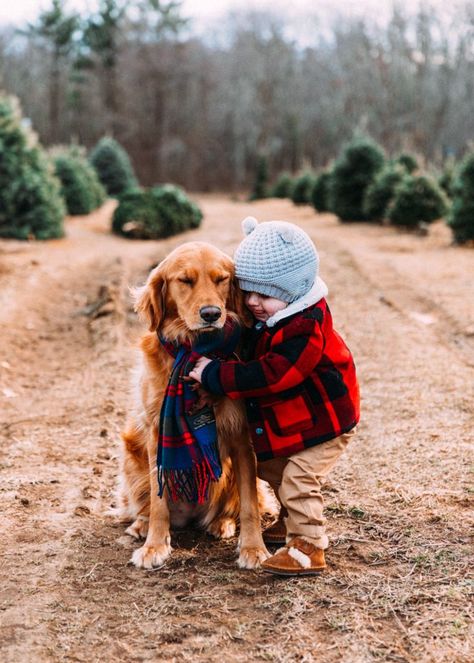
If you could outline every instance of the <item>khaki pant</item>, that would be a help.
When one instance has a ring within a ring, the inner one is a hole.
[[[348,433],[329,441],[301,451],[287,458],[277,458],[267,461],[258,463],[258,476],[269,483],[282,506],[287,509],[288,515],[285,519],[288,540],[296,536],[303,536],[311,541],[316,547],[324,549],[328,548],[328,538],[325,532],[325,526],[326,520],[323,516],[323,500],[321,489],[329,473],[355,433],[354,429]]]

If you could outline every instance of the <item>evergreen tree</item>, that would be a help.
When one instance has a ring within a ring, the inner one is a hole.
[[[292,190],[293,184],[293,179],[290,173],[286,172],[282,172],[278,177],[276,181],[271,190],[271,197],[280,198],[290,198]]]
[[[448,197],[452,197],[454,192],[453,190],[454,186],[455,175],[456,167],[456,163],[454,159],[450,158],[445,163],[441,174],[438,179],[438,183],[445,192]]]
[[[319,212],[324,212],[331,211],[329,205],[329,190],[331,178],[331,171],[323,171],[317,175],[314,184],[311,195],[311,200],[314,208]]]
[[[198,228],[203,218],[202,213],[196,204],[190,200],[184,190],[177,186],[170,184],[164,184],[166,185],[156,186],[151,189],[151,193],[160,214],[165,220],[167,231],[170,235],[176,234],[185,230]]]
[[[396,159],[396,163],[399,164],[410,174],[419,169],[418,163],[415,157],[408,153],[401,153]]]
[[[83,43],[87,53],[88,51],[91,65],[98,67],[106,114],[107,129],[113,136],[117,133],[118,123],[119,94],[118,90],[117,75],[123,23],[126,13],[126,0],[100,0],[97,12],[88,19],[83,34]]]
[[[105,202],[106,193],[97,176],[97,172],[77,148],[57,153],[54,157],[55,174],[61,182],[61,192],[70,215],[81,215],[88,214]]]
[[[91,163],[97,172],[100,181],[110,196],[117,196],[124,193],[127,189],[137,187],[137,181],[128,155],[122,146],[112,138],[108,137],[104,137],[98,143],[92,151],[89,158]]]
[[[407,171],[398,163],[394,164],[389,164],[382,169],[375,177],[372,183],[367,187],[363,204],[363,210],[365,215],[368,220],[375,220],[379,221],[385,218],[388,206],[394,195],[396,187],[402,180]]]
[[[120,97],[119,74],[120,57],[126,42],[135,36],[139,42],[150,44],[160,41],[166,35],[176,33],[187,21],[179,16],[180,3],[173,0],[166,2],[159,0],[138,0],[133,3],[123,0],[100,0],[97,11],[87,20],[83,33],[83,59],[97,74],[103,94],[103,101],[106,112],[106,131],[115,137],[120,131]],[[131,4],[133,11],[127,12]]]
[[[393,199],[389,206],[387,216],[392,224],[407,227],[416,227],[423,223],[431,223],[444,215],[448,208],[448,200],[443,192],[434,179],[424,175],[415,176],[406,174],[396,188]]]
[[[312,171],[307,171],[295,178],[290,196],[294,204],[306,204],[311,203],[311,196],[316,177]]]
[[[452,189],[453,193],[453,199],[452,206],[448,219],[448,224],[451,228],[456,242],[460,244],[474,240],[474,153],[470,153],[463,161],[460,166],[454,181]]]
[[[330,209],[340,217],[341,221],[350,221],[367,220],[363,207],[363,203],[366,190],[384,164],[384,155],[382,150],[373,140],[363,137],[357,137],[344,147],[341,154],[334,164],[330,185],[329,201]]]
[[[180,30],[188,25],[189,19],[181,16],[181,0],[138,0],[133,17],[129,17],[130,26],[135,33],[138,39],[144,39],[148,43],[156,43],[161,41],[165,38],[171,38],[180,32]]]
[[[113,232],[129,238],[152,239],[162,239],[199,226],[202,219],[202,213],[195,203],[190,200],[182,189],[176,186],[168,185],[158,186],[143,191],[138,189],[130,190],[119,198],[119,204],[114,213],[112,226]]]
[[[255,180],[252,192],[248,200],[256,200],[266,198],[268,197],[268,165],[267,158],[261,154],[257,160]]]
[[[60,194],[60,184],[53,175],[48,160],[31,132],[22,126],[20,108],[15,99],[0,95],[0,236],[21,239],[47,239],[61,237],[63,233],[64,204]]]
[[[76,43],[75,38],[80,25],[80,18],[76,13],[66,14],[64,6],[64,0],[52,0],[52,6],[39,14],[36,24],[30,24],[24,34],[30,38],[38,42],[46,49],[49,60],[49,79],[48,83],[49,93],[49,119],[50,125],[49,142],[57,142],[59,138],[60,105],[61,87],[61,69],[63,62],[74,48]]]

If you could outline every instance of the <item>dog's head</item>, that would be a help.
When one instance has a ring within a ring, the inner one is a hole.
[[[169,338],[184,338],[195,332],[222,328],[228,313],[233,314],[244,318],[243,298],[236,279],[233,262],[230,257],[212,245],[202,242],[190,242],[181,245],[166,257],[150,274],[145,285],[136,291],[136,310],[148,324],[150,331],[159,331]]]

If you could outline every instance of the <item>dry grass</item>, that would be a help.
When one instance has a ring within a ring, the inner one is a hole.
[[[218,542],[197,531],[175,532],[173,558],[161,569],[144,573],[127,564],[136,543],[124,535],[124,526],[103,515],[111,503],[117,470],[117,439],[126,418],[129,369],[134,360],[130,344],[140,329],[130,309],[126,288],[143,278],[152,265],[183,237],[163,243],[127,242],[105,233],[110,208],[90,219],[69,222],[67,238],[58,243],[25,245],[4,243],[5,268],[0,271],[2,339],[0,389],[8,389],[2,403],[2,496],[4,504],[3,569],[1,645],[4,663],[58,661],[204,661],[341,662],[466,663],[472,661],[472,541],[469,537],[473,496],[472,430],[473,338],[468,332],[474,318],[474,300],[466,276],[473,252],[451,248],[443,228],[438,227],[425,239],[361,225],[340,227],[330,215],[316,217],[312,211],[275,200],[249,205],[205,198],[206,223],[196,236],[213,239],[230,252],[240,237],[238,220],[250,212],[263,219],[288,217],[312,232],[319,248],[335,321],[355,353],[362,385],[363,416],[358,435],[326,485],[327,516],[332,542],[328,555],[329,571],[315,578],[283,579],[236,568],[236,540]]]

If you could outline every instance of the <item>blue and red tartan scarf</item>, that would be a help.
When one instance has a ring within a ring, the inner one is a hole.
[[[159,339],[165,350],[175,358],[160,414],[158,448],[157,457],[159,494],[162,498],[165,487],[172,502],[180,500],[201,504],[207,500],[210,481],[218,481],[222,472],[218,449],[216,423],[213,408],[208,406],[201,407],[196,411],[198,395],[190,383],[182,379],[189,374],[198,358],[204,355],[214,359],[228,359],[235,350],[240,338],[240,325],[228,316],[222,329],[200,333],[192,344],[171,342],[160,336]]]

